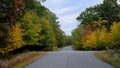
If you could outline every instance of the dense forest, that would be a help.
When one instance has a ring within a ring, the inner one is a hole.
[[[49,53],[45,51],[53,51],[48,54],[46,58],[43,58],[42,64],[37,62],[39,67],[39,65],[44,65],[43,67],[48,65],[49,68],[49,66],[53,68],[56,65],[54,64],[59,65],[55,67],[63,66],[62,67],[76,66],[74,67],[81,66],[83,62],[83,67],[85,66],[89,67],[89,65],[92,65],[96,67],[96,62],[100,67],[102,63],[99,64],[99,62],[104,62],[96,59],[94,55],[95,55],[106,62],[110,63],[111,64],[116,68],[120,68],[120,59],[119,61],[120,53],[120,1],[118,4],[118,0],[103,0],[103,2],[98,4],[94,6],[89,7],[80,13],[76,19],[80,24],[71,32],[71,35],[67,35],[63,32],[59,23],[57,15],[51,11],[46,7],[42,4],[47,0],[0,0],[0,68],[24,68],[28,65]],[[66,9],[71,11],[71,7],[67,8],[63,8],[66,10]],[[94,59],[94,63],[90,64],[89,62],[93,61]],[[64,5],[60,3],[61,7],[62,6]],[[56,61],[56,59],[62,61]],[[71,21],[72,18],[68,19]],[[73,2],[73,1],[71,1],[73,6]],[[77,5],[79,7],[83,7],[78,5]],[[64,46],[68,46],[64,48],[63,49]],[[75,51],[75,50],[79,50],[80,51]],[[58,51],[59,52],[54,52],[54,51]],[[72,15],[68,15],[70,16],[72,17]],[[76,12],[75,9],[74,12]],[[63,15],[67,13],[65,12],[65,13]],[[58,2],[60,1],[55,1]],[[70,46],[67,45],[72,45]],[[65,51],[70,51],[68,52]],[[51,59],[52,56],[52,61]],[[48,59],[46,60],[43,59]],[[72,63],[70,62],[73,61]],[[103,66],[105,65],[104,63]]]
[[[99,4],[96,5],[88,8],[86,10],[81,13],[80,14],[76,19],[80,22],[81,22],[77,28],[73,30],[72,34],[73,40],[73,44],[74,44],[73,48],[77,50],[97,50],[112,49],[116,49],[120,48],[120,29],[119,31],[120,27],[120,6],[117,1],[118,0],[104,0],[103,3]]]
[[[56,15],[47,8],[41,4],[41,2],[45,2],[45,0],[39,0],[41,1],[35,0],[0,0],[0,54],[5,54],[10,53],[14,51],[32,50],[38,50],[51,51],[56,50],[59,46],[59,48],[64,46],[68,44],[69,42],[70,41],[66,41],[69,37],[70,36],[66,36],[64,32],[60,29],[59,21],[57,21],[58,17],[57,19]]]
[[[57,50],[57,49],[67,45],[71,45],[73,42],[73,48],[77,50],[99,50],[118,48],[120,47],[120,38],[119,33],[120,35],[120,30],[118,30],[120,27],[120,6],[117,2],[117,0],[104,0],[103,3],[99,4],[96,5],[88,8],[84,11],[76,18],[80,23],[77,28],[72,31],[72,36],[66,36],[65,34],[60,28],[59,22],[57,17],[55,13],[52,12],[47,8],[40,3],[45,2],[45,0],[39,0],[41,1],[35,0],[10,0],[1,0],[0,3],[0,54],[5,54],[10,53],[16,51],[20,51],[29,50],[33,51],[35,50],[52,51]]]

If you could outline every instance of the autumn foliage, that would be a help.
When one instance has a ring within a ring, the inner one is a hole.
[[[77,42],[76,38],[73,44],[74,44],[74,47],[78,48],[76,49],[89,50],[98,50],[109,49],[107,48],[112,49],[117,48],[117,50],[120,46],[120,35],[119,37],[120,33],[120,29],[119,31],[120,27],[120,22],[114,22],[110,29],[111,29],[111,32],[108,32],[106,28],[106,27],[99,25],[102,27],[100,28],[96,28],[96,30],[92,31],[91,29],[89,32],[89,29],[85,30],[84,35],[81,36],[84,38],[81,38],[82,42],[79,40],[78,44],[79,43],[83,43],[83,45],[76,44],[75,42]],[[89,27],[88,26],[86,27],[85,28],[85,29]],[[99,20],[97,23],[99,24]]]
[[[74,49],[79,50],[96,50],[113,49],[117,49],[115,48],[119,49],[120,47],[120,33],[118,32],[120,32],[119,28],[120,30],[120,26],[119,22],[120,20],[120,16],[119,9],[120,11],[120,6],[117,1],[118,0],[103,0],[103,3],[99,4],[96,5],[85,9],[85,11],[81,12],[79,16],[76,19],[82,24],[78,24],[80,25],[74,30],[73,31],[72,35],[74,39],[73,43],[74,45]],[[85,25],[82,27],[81,29],[81,25]]]
[[[111,35],[110,33],[111,37],[111,40],[113,41],[110,41],[112,46],[110,47],[113,47],[120,48],[120,29],[119,31],[120,27],[120,22],[114,22],[112,27],[111,28]]]
[[[0,53],[8,53],[9,51],[13,51],[15,49],[22,47],[24,43],[22,39],[22,35],[21,32],[22,34],[20,26],[17,24],[11,28],[9,28],[5,35],[1,34],[3,38],[1,39],[4,39],[0,41],[1,45],[0,43]]]
[[[23,1],[21,0],[1,0],[0,3],[0,23],[7,23],[15,25],[15,24],[17,20],[22,14],[24,7]]]
[[[0,55],[4,56],[5,54],[14,53],[20,52],[28,50],[34,51],[35,50],[47,50],[51,51],[53,50],[57,50],[57,47],[63,47],[65,45],[65,41],[64,36],[65,38],[64,32],[61,30],[57,20],[58,19],[54,13],[52,12],[47,8],[40,3],[46,0],[39,0],[41,1],[35,0],[0,0]]]

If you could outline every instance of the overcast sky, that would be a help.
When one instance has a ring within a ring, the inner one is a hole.
[[[42,4],[45,6],[54,13],[56,14],[59,19],[58,19],[60,23],[59,24],[61,25],[61,29],[68,35],[71,35],[72,30],[76,28],[80,22],[77,21],[76,18],[79,14],[87,8],[91,6],[94,6],[95,5],[103,2],[103,0],[46,0],[46,2]]]

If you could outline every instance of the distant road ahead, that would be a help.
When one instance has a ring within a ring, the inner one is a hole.
[[[37,61],[27,66],[26,68],[113,68],[112,66],[98,59],[94,56],[94,51],[73,51],[71,47],[72,46],[68,46],[64,48],[59,52],[48,52],[48,54],[42,58],[37,60]]]

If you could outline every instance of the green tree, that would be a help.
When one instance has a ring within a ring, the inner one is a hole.
[[[65,46],[72,45],[73,43],[73,37],[68,35],[69,36],[65,36]]]
[[[82,50],[83,48],[83,42],[84,30],[84,25],[80,24],[82,25],[77,26],[79,27],[77,28],[74,30],[73,30],[72,34],[73,40],[73,44],[74,44],[73,48],[77,50]]]
[[[58,29],[55,34],[56,39],[57,43],[57,47],[61,48],[61,47],[65,46],[65,37],[64,32],[60,29]]]
[[[81,22],[83,24],[87,24],[92,25],[90,24],[94,21],[97,21],[99,17],[96,11],[96,9],[99,5],[98,6],[90,7],[88,8],[80,14],[77,18],[77,20]]]
[[[117,0],[104,0],[103,3],[102,5],[101,3],[100,9],[99,7],[98,12],[99,16],[104,18],[107,19],[108,23],[106,24],[107,28],[111,28],[110,27],[114,21],[119,21],[119,19],[118,15],[120,8],[117,2]]]
[[[24,32],[23,33],[23,38],[27,46],[28,45],[37,45],[38,44],[39,36],[39,32],[41,32],[41,28],[40,21],[38,18],[39,18],[34,11],[30,10],[32,11],[28,11],[23,17],[22,21],[18,23],[22,24],[21,25],[21,29],[22,28]]]
[[[32,10],[36,12],[39,17],[42,17],[47,15],[49,13],[46,13],[51,11],[47,10],[49,9],[41,5],[41,2],[44,2],[46,0],[23,0],[25,5],[25,12],[26,12],[30,10]]]
[[[83,24],[88,24],[92,26],[92,22],[94,21],[98,21],[100,17],[104,20],[107,20],[107,23],[105,25],[109,31],[110,29],[110,27],[114,21],[119,21],[120,20],[118,15],[120,8],[120,7],[117,2],[117,0],[104,0],[102,4],[99,4],[95,6],[87,8],[87,9],[80,14],[77,18],[77,20],[81,22]]]
[[[35,14],[41,18],[44,16],[49,22],[52,28],[54,35],[55,35],[56,43],[55,45],[59,47],[65,46],[64,45],[64,41],[65,43],[64,38],[64,32],[60,29],[59,22],[56,20],[58,19],[54,13],[52,12],[47,8],[41,5],[40,1],[34,0],[32,0],[32,2],[28,0],[24,0],[24,2],[26,6],[25,7],[25,8],[26,13],[28,10],[32,10],[37,13]],[[29,5],[30,2],[31,5]],[[59,36],[58,37],[58,35],[59,35]],[[62,41],[61,42],[61,40],[62,40]]]
[[[39,43],[41,43],[41,47],[45,48],[42,50],[52,50],[56,43],[55,37],[51,26],[48,20],[44,17],[42,18],[41,19],[41,23],[40,21],[42,29],[40,33],[39,34],[39,35],[41,39],[40,38]]]

